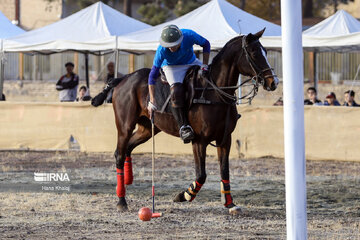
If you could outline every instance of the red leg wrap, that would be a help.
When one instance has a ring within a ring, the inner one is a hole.
[[[221,183],[221,194],[222,202],[224,205],[226,207],[233,203],[233,200],[231,195],[230,186],[230,181],[228,180],[222,180]]]
[[[133,182],[133,177],[132,162],[132,158],[130,157],[126,157],[124,165],[124,174],[125,172],[124,178],[126,186],[127,185],[131,185]]]
[[[194,200],[197,194],[200,190],[203,184],[201,184],[196,181],[194,182],[193,182],[185,192],[184,194],[185,194],[184,196],[186,200],[190,202]]]
[[[125,193],[124,176],[124,170],[122,169],[118,169],[118,168],[116,169],[117,175],[117,185],[116,192],[119,198],[120,197],[125,197]]]

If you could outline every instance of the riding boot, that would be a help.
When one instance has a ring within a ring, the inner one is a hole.
[[[184,107],[173,107],[172,110],[173,115],[179,126],[180,130],[179,129],[179,134],[184,143],[188,143],[194,138],[194,134],[193,130],[189,124],[186,117],[186,112]]]
[[[186,115],[187,115],[185,105],[185,91],[184,87],[182,83],[175,83],[171,88],[171,93],[172,111],[173,115],[179,126],[180,130],[179,129],[179,134],[184,143],[188,143],[194,138],[194,134],[193,130],[189,124]]]

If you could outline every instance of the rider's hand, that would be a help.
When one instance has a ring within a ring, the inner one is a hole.
[[[209,71],[208,69],[208,65],[204,64],[203,64],[200,69],[199,72],[200,70],[200,75],[205,78],[209,77],[208,76]]]
[[[153,112],[157,110],[156,106],[151,102],[149,100],[148,107],[147,107],[150,117],[151,119],[153,115]]]

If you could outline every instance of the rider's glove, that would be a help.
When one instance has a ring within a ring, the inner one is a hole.
[[[207,78],[208,76],[209,71],[208,69],[208,65],[204,64],[203,64],[200,69],[200,74],[202,77]]]
[[[153,103],[149,101],[147,108],[151,119],[152,119],[154,113],[157,109],[157,108]]]

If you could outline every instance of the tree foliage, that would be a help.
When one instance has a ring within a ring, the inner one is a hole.
[[[201,0],[158,0],[151,3],[144,4],[139,8],[137,12],[142,16],[142,21],[143,21],[151,25],[156,25],[165,22],[170,16],[174,15],[177,17],[181,16],[195,9],[205,3],[205,1]]]
[[[178,17],[184,15],[189,12],[190,12],[195,9],[202,5],[202,3],[196,1],[186,0],[178,0],[174,10],[175,15]]]
[[[166,20],[170,15],[170,11],[166,6],[156,3],[149,3],[143,5],[139,8],[137,12],[142,16],[142,21],[151,25],[156,25],[165,22]]]
[[[281,12],[280,11],[280,0],[259,0],[255,1],[245,0],[227,0],[232,4],[252,14],[267,20],[271,20],[280,19]],[[323,17],[323,10],[326,8],[333,7],[335,11],[339,3],[347,4],[355,0],[302,0],[303,8],[303,17]]]

